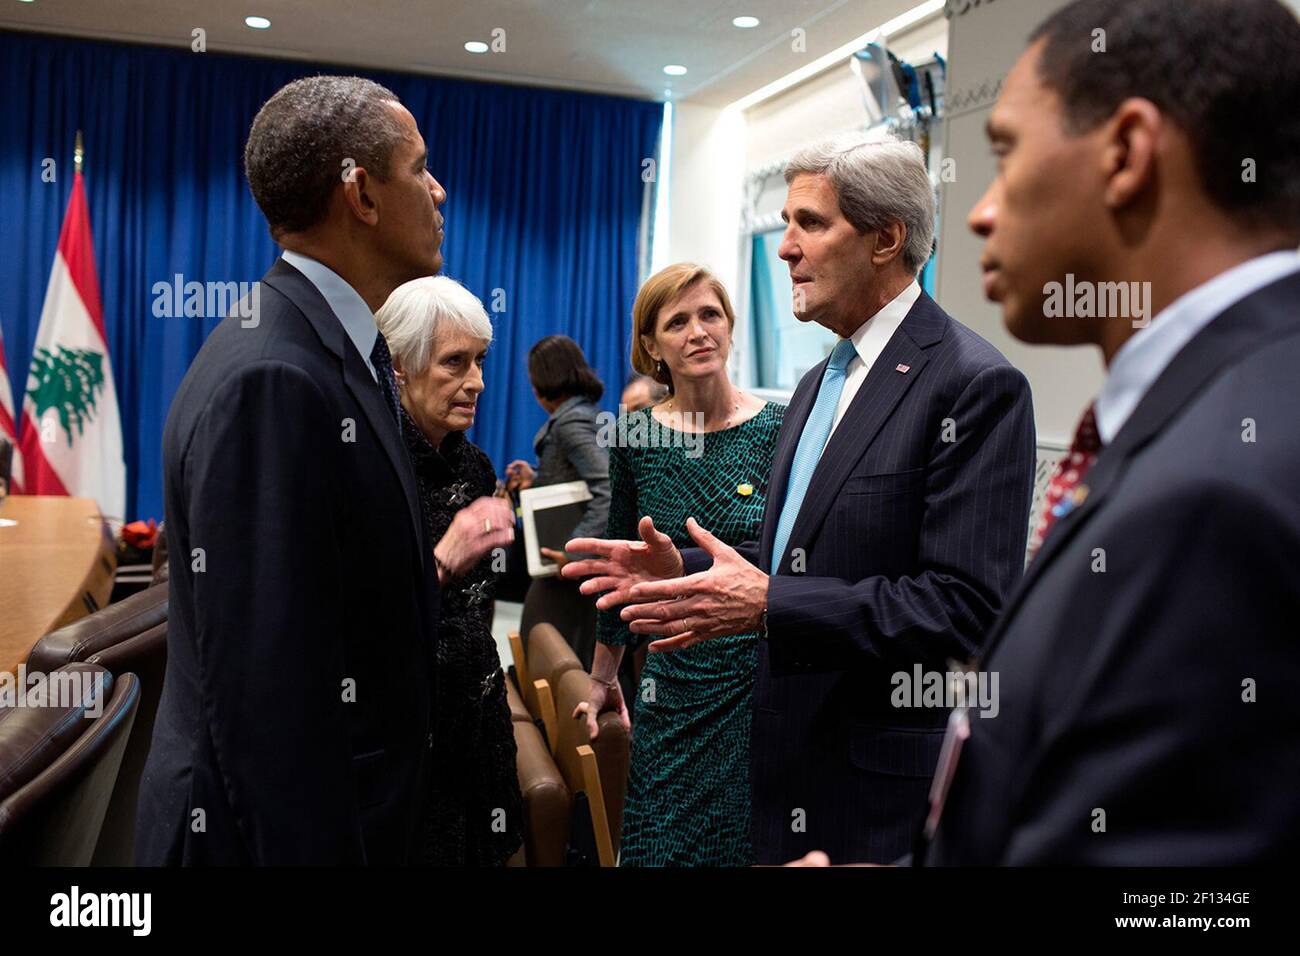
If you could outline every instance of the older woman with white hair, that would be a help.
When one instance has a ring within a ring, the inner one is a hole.
[[[502,669],[490,628],[496,578],[491,568],[491,551],[513,540],[514,516],[507,500],[493,496],[498,482],[489,456],[466,439],[483,388],[482,365],[494,332],[481,302],[465,288],[447,277],[425,277],[398,286],[375,317],[388,344],[401,400],[402,429],[417,478],[443,590],[437,652],[437,693],[432,787],[429,795],[424,860],[431,865],[502,866],[522,843],[522,805],[515,764],[516,752]]]

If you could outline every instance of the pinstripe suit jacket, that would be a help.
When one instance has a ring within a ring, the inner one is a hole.
[[[947,670],[947,659],[973,657],[1022,569],[1035,456],[1032,402],[1027,380],[990,344],[947,315],[924,291],[882,352],[824,449],[769,592],[768,636],[759,642],[752,734],[752,833],[759,862],[778,863],[821,848],[837,860],[889,862],[908,852],[938,756],[946,710],[891,706],[892,675],[914,669]],[[798,441],[816,397],[825,362],[806,374],[792,397],[776,446],[761,541],[739,549],[758,568],[770,568],[774,534]],[[707,554],[693,548],[683,552],[688,574],[708,565]]]

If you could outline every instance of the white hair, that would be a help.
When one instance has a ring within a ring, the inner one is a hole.
[[[894,219],[903,223],[906,232],[902,254],[903,264],[914,274],[919,273],[932,254],[936,209],[934,190],[925,167],[924,154],[917,144],[896,139],[876,140],[863,133],[851,133],[827,138],[800,150],[787,165],[784,174],[787,185],[800,174],[826,175],[836,192],[840,211],[859,232],[878,230]]]
[[[392,354],[399,359],[404,370],[411,375],[421,375],[428,368],[434,342],[443,336],[461,334],[491,342],[493,335],[492,325],[480,300],[461,284],[445,276],[419,278],[406,282],[393,291],[376,315],[376,322]]]

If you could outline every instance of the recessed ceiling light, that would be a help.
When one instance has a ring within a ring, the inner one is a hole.
[[[268,29],[271,25],[271,21],[265,17],[255,16],[247,16],[244,21],[247,26],[254,29]]]
[[[745,29],[757,27],[761,22],[757,17],[749,16],[738,16],[731,21],[735,27]]]
[[[672,76],[679,76],[684,75],[688,72],[686,67],[678,64],[671,64],[663,67],[663,73]]]
[[[469,41],[464,44],[464,49],[468,52],[474,54],[480,54],[487,53],[489,48],[487,43],[480,41]]]

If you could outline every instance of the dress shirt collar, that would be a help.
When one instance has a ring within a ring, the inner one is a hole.
[[[1105,446],[1112,442],[1156,380],[1186,344],[1216,318],[1239,301],[1300,268],[1300,258],[1294,250],[1267,254],[1237,265],[1179,297],[1152,319],[1148,327],[1137,331],[1116,353],[1110,364],[1106,380],[1096,400],[1095,411],[1098,433]]]
[[[922,293],[919,285],[914,279],[908,286],[874,315],[866,320],[850,336],[858,356],[866,366],[870,367],[874,362]]]
[[[285,250],[281,257],[308,278],[321,294],[344,328],[373,377],[377,380],[377,374],[371,363],[370,358],[378,333],[374,315],[356,290],[331,269],[311,257]]]

